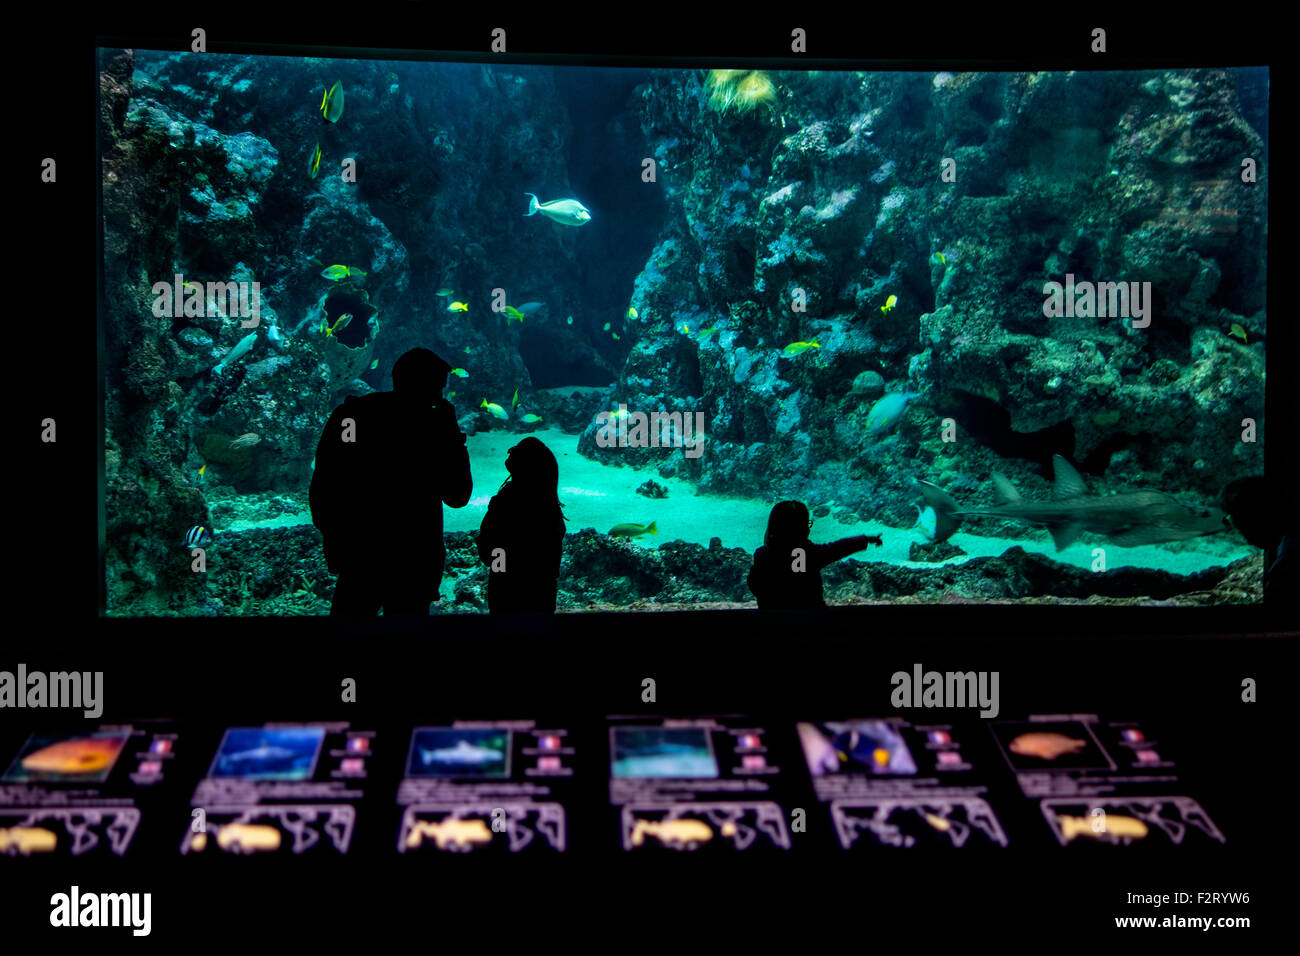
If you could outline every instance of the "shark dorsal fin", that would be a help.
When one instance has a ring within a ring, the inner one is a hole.
[[[1057,500],[1084,498],[1087,494],[1086,486],[1077,471],[1061,455],[1053,455],[1054,479],[1053,498]]]
[[[1022,497],[1012,482],[1002,474],[994,472],[992,476],[997,504],[1000,505],[1021,502]]]

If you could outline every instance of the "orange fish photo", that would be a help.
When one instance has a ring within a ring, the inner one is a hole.
[[[34,733],[28,740],[3,777],[6,782],[38,781],[43,782],[102,782],[108,777],[129,735],[125,733],[84,735],[55,735]]]

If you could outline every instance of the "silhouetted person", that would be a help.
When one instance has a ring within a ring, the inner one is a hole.
[[[828,544],[813,544],[807,535],[813,525],[808,510],[802,502],[790,500],[777,503],[771,511],[763,545],[754,553],[754,562],[747,579],[748,586],[757,599],[760,610],[799,610],[825,607],[821,574],[822,568],[872,544],[879,546],[882,542],[879,536],[860,535],[843,538]],[[794,552],[802,548],[802,556]]]
[[[489,566],[488,600],[490,612],[552,613],[555,608],[565,526],[564,516],[558,498],[558,466],[554,455],[540,439],[529,436],[511,448],[506,463],[509,476],[491,500],[479,531],[478,551],[483,562]]]
[[[1276,485],[1262,476],[1252,476],[1228,482],[1219,496],[1222,508],[1248,543],[1264,550],[1263,593],[1267,602],[1292,603],[1297,601],[1296,589],[1300,582],[1296,515],[1292,494],[1278,495]]]
[[[453,407],[441,396],[451,367],[431,350],[416,348],[399,357],[392,370],[394,390],[347,398],[329,417],[318,445],[310,493],[313,522],[323,535],[328,568],[338,576],[330,614],[375,615],[382,607],[385,614],[428,614],[430,602],[437,600],[445,555],[442,506],[463,507],[471,496],[472,484],[466,438],[458,428]]]

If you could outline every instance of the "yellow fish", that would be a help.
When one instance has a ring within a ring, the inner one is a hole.
[[[1243,344],[1247,344],[1247,334],[1244,328],[1239,323],[1233,323],[1231,326],[1228,334],[1233,337],[1239,338]]]
[[[882,313],[886,314],[895,307],[897,300],[897,296],[892,294],[887,299],[885,304],[881,308]]]
[[[205,474],[206,468],[206,464],[199,469],[198,475],[201,479]]]
[[[330,265],[321,272],[321,276],[332,281],[337,281],[350,276],[366,276],[367,273],[357,268],[343,265]]]
[[[487,410],[492,416],[501,420],[508,420],[509,416],[501,405],[494,403],[488,403],[484,397],[479,407]]]
[[[542,417],[533,413],[526,413],[521,418],[522,422],[531,424],[543,421]]]
[[[325,333],[327,337],[331,336],[342,329],[347,327],[350,323],[353,317],[351,313],[344,313],[335,321],[333,325],[328,328]]]
[[[512,408],[518,407],[519,402],[519,397],[518,388],[514,392],[512,400]]]
[[[629,306],[627,316],[630,319],[638,319],[638,314],[637,310],[633,307]]]
[[[309,162],[308,170],[310,178],[314,180],[318,174],[321,161],[322,153],[319,143],[317,142],[312,152]]]
[[[281,843],[281,835],[279,830],[271,826],[230,823],[221,827],[217,837],[217,844],[223,851],[238,853],[251,853],[261,851],[273,851],[279,848]]]
[[[374,370],[378,368],[379,363],[378,359],[374,359],[369,366],[370,370]]]
[[[457,312],[466,312],[470,309],[467,304],[463,302],[453,302],[448,306],[448,311]]]
[[[609,535],[616,537],[634,537],[646,534],[650,534],[657,535],[656,521],[652,521],[647,525],[641,525],[633,523],[625,523],[616,525],[609,531]]]
[[[342,114],[344,107],[344,93],[340,80],[336,82],[323,96],[320,107],[324,119],[331,123],[337,123]]]
[[[688,325],[684,324],[682,327],[682,332],[686,334],[690,334],[690,330]]]
[[[1148,826],[1142,821],[1132,817],[1112,815],[1103,817],[1087,817],[1057,816],[1063,838],[1068,842],[1081,835],[1115,842],[1142,839],[1148,834]],[[1104,825],[1095,821],[1104,820]]]
[[[483,819],[477,818],[464,819],[448,817],[439,822],[425,821],[416,821],[406,839],[407,848],[415,848],[420,846],[425,836],[432,837],[439,849],[444,850],[453,845],[468,848],[469,844],[491,842],[492,834]]]
[[[516,319],[521,323],[524,321],[525,315],[522,311],[512,306],[506,305],[503,311],[507,314],[507,323],[511,318]]]
[[[935,252],[933,258],[933,259],[937,260],[939,264],[946,264],[946,259],[942,252]]]
[[[633,846],[642,846],[646,835],[654,836],[662,843],[700,843],[710,841],[713,835],[711,828],[702,821],[690,819],[681,819],[658,821],[638,819],[629,838],[629,843]]]
[[[782,350],[784,355],[788,357],[796,356],[809,349],[814,348],[820,348],[819,344],[815,339],[810,342],[799,341],[789,344]]]
[[[57,842],[56,833],[43,828],[13,827],[8,829],[0,828],[0,854],[7,854],[11,848],[19,855],[27,856],[33,853],[48,853],[55,849]]]
[[[467,378],[469,374],[466,369],[460,367],[451,369],[451,374],[455,375],[461,378]]]

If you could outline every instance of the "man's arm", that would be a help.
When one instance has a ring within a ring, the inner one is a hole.
[[[442,485],[439,496],[445,505],[454,508],[464,507],[472,495],[472,478],[465,434],[461,432],[455,418],[454,410],[449,402],[442,400],[435,407],[439,425],[439,444],[446,454],[442,464]]]

